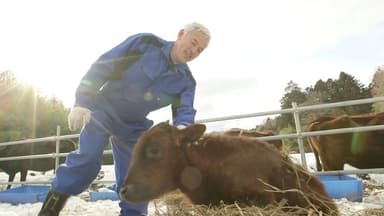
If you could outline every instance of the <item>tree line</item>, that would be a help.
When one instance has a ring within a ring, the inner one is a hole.
[[[45,97],[30,83],[19,81],[11,71],[0,72],[0,99],[1,103],[0,108],[0,142],[4,142],[34,138],[52,136],[56,134],[56,129],[58,125],[61,127],[61,135],[71,134],[67,126],[67,116],[69,112],[69,108],[66,108],[60,99],[53,97]]]
[[[281,109],[292,108],[292,103],[294,102],[299,106],[305,106],[361,99],[384,96],[384,67],[378,67],[374,75],[371,83],[367,86],[363,85],[360,81],[353,76],[345,72],[340,72],[337,79],[318,80],[315,84],[305,88],[305,89],[300,88],[294,81],[289,81],[282,98],[280,99]],[[310,111],[300,112],[300,123],[302,128],[306,128],[311,122],[320,117],[325,116],[337,116],[345,114],[350,115],[354,115],[373,112],[379,112],[384,111],[384,105],[383,101],[378,103],[371,103],[349,106],[321,109]],[[294,118],[292,113],[285,113],[287,114],[282,114],[273,119],[269,118],[262,124],[256,126],[256,130],[271,130],[278,134],[290,134],[296,132]],[[291,139],[293,140],[283,140],[284,146],[293,151],[293,152],[297,152],[297,140]],[[305,145],[305,151],[311,151],[309,146]]]

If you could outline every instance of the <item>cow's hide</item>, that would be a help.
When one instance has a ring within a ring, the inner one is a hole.
[[[308,142],[312,149],[315,156],[317,169],[318,171],[343,170],[344,164],[348,164],[357,168],[384,168],[384,146],[382,140],[384,140],[384,130],[379,130],[377,131],[357,132],[326,135],[314,136],[308,137]],[[351,116],[345,115],[334,117],[322,117],[312,122],[306,131],[315,131],[336,129],[343,128],[348,128],[360,126],[379,125],[384,124],[384,113],[371,113],[367,114]]]
[[[255,138],[259,137],[272,136],[277,135],[271,131],[259,131],[252,129],[247,130],[249,129],[232,128],[232,129],[225,131],[224,133],[228,135],[239,136],[255,137]],[[274,140],[266,141],[266,142],[271,144],[277,148],[277,149],[282,150],[283,146],[282,140],[280,139],[276,140]]]

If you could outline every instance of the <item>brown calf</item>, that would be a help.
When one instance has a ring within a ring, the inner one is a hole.
[[[323,185],[317,177],[307,172],[300,166],[292,162],[288,157],[266,142],[241,136],[233,136],[216,133],[204,135],[206,127],[202,124],[195,124],[181,130],[166,123],[160,123],[143,134],[134,149],[131,165],[120,192],[120,196],[128,202],[137,203],[151,200],[175,189],[180,189],[194,204],[218,205],[222,201],[228,204],[236,202],[245,205],[252,205],[263,206],[267,204],[275,204],[285,199],[287,206],[298,206],[306,208],[315,208],[320,211],[337,215],[337,208],[332,200],[327,194]]]
[[[383,158],[384,146],[382,142],[384,138],[383,130],[378,131],[358,132],[327,135],[316,136],[308,137],[308,141],[315,155],[317,169],[318,171],[343,170],[345,163],[361,169],[368,168],[384,168],[384,156]],[[344,115],[336,117],[322,117],[312,122],[306,130],[311,131],[328,130],[342,128],[348,128],[360,126],[377,125],[384,124],[384,113],[371,113],[367,114],[351,116]]]

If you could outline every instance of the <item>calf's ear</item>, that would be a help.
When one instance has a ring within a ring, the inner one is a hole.
[[[196,141],[202,137],[206,129],[206,126],[203,124],[193,124],[187,127],[188,128],[182,129],[180,131],[181,135],[181,139],[183,143],[187,143]]]

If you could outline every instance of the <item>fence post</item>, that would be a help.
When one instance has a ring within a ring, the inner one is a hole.
[[[60,128],[61,130],[60,125],[57,125],[56,141],[56,154],[59,154],[60,152]],[[55,173],[57,168],[58,168],[60,157],[56,155],[55,158],[55,164],[54,173]]]
[[[301,135],[301,127],[299,115],[299,111],[297,108],[297,104],[296,102],[292,102],[292,106],[294,109],[293,113],[294,117],[295,124],[296,130],[297,135],[298,135],[297,139],[299,147],[299,149],[301,156],[301,162],[304,168],[307,169],[308,169],[306,161],[305,152],[303,144],[303,138]]]

